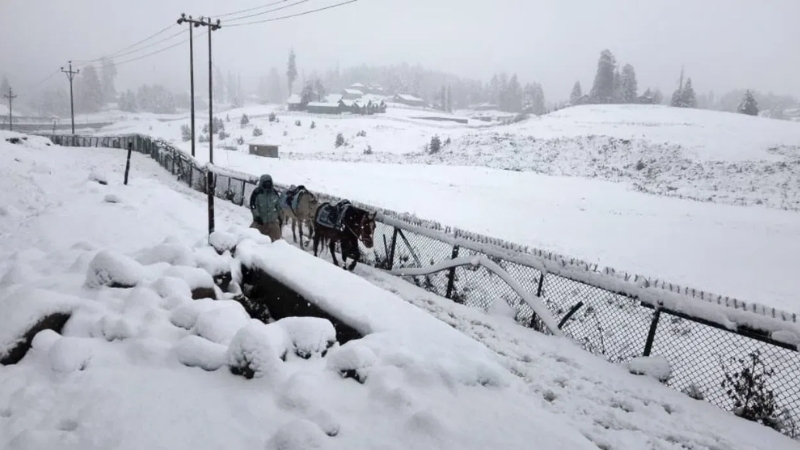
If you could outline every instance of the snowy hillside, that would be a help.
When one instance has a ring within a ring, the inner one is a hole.
[[[300,345],[291,321],[263,325],[248,320],[238,303],[228,300],[192,300],[192,290],[205,285],[216,268],[237,263],[226,252],[222,257],[206,245],[204,195],[184,189],[145,155],[133,154],[130,186],[121,186],[124,156],[121,150],[54,147],[35,137],[14,145],[4,142],[9,133],[0,133],[0,261],[0,351],[15,343],[15,333],[48,311],[71,315],[60,335],[49,330],[36,333],[30,352],[18,363],[0,368],[0,448],[130,449],[155,448],[189,449],[218,447],[283,449],[530,448],[559,449],[724,448],[733,450],[797,448],[795,441],[660,385],[656,380],[633,375],[583,351],[571,342],[538,334],[502,318],[493,318],[439,299],[400,280],[364,267],[361,274],[386,291],[379,291],[322,260],[313,260],[316,288],[324,287],[324,274],[331,270],[342,289],[365,289],[357,303],[377,308],[374,315],[356,311],[373,335],[304,359],[288,354],[284,362],[276,356],[283,345]],[[294,260],[285,273],[301,270],[303,255],[285,243],[269,244],[241,227],[249,222],[248,211],[220,201],[217,207],[217,226],[266,261]],[[232,374],[230,367],[252,354],[257,376],[250,380]],[[341,367],[354,367],[367,378],[362,384],[335,373]],[[445,342],[457,350],[434,358],[425,351]],[[466,334],[462,335],[403,302],[394,293]],[[303,329],[328,337],[328,329],[321,319]],[[392,335],[405,329],[426,331],[398,342]],[[402,312],[403,326],[379,323]],[[344,305],[341,295],[331,292],[326,300]],[[104,287],[112,283],[137,284],[136,288]]]

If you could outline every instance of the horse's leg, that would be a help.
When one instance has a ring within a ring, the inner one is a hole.
[[[337,259],[335,255],[335,244],[336,240],[332,238],[329,242],[329,248],[334,265],[338,266],[339,264]]]
[[[315,234],[313,237],[313,250],[315,258],[317,255],[318,257],[318,248],[320,240],[320,236],[319,234]]]
[[[297,224],[297,227],[299,231],[300,243],[302,249],[305,249],[305,244],[303,238],[303,223],[300,219]],[[294,219],[292,223],[293,233],[296,221],[295,223]]]

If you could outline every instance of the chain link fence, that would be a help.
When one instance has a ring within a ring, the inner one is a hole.
[[[519,282],[522,287],[542,301],[557,320],[562,331],[588,351],[619,364],[640,356],[661,356],[670,363],[672,374],[665,384],[699,400],[703,400],[748,419],[757,421],[796,439],[800,439],[800,356],[795,345],[775,340],[767,333],[741,326],[730,326],[643,301],[636,296],[609,289],[607,283],[589,283],[584,277],[572,276],[568,270],[558,273],[519,257],[515,245],[410,218],[406,216],[353,202],[357,206],[379,212],[373,249],[362,248],[362,262],[381,269],[422,268],[459,257],[485,256],[499,265]],[[180,180],[197,191],[205,192],[210,179],[215,196],[240,205],[247,204],[257,177],[199,164],[192,158],[164,141],[140,135],[101,137],[56,135],[48,136],[56,144],[68,146],[94,146],[125,148],[132,143],[133,150],[149,155]],[[458,266],[429,274],[403,277],[419,287],[462,304],[492,313],[513,316],[519,324],[543,332],[547,331],[528,304],[507,283],[482,266]],[[691,301],[703,303],[712,297],[704,293],[669,285],[669,291],[684,294]],[[796,316],[772,310],[772,317],[796,323]],[[758,308],[733,300],[732,307],[756,313]],[[321,201],[338,201],[338,198],[315,192]],[[716,303],[728,305],[731,299],[716,297]],[[288,187],[275,185],[280,191]],[[544,259],[549,255],[539,252]]]

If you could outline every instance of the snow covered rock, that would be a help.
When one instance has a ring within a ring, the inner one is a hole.
[[[67,373],[70,372],[81,371],[86,369],[93,355],[93,341],[87,338],[69,337],[63,337],[52,344],[49,353],[49,358],[51,367],[54,371]]]
[[[176,266],[197,267],[194,259],[192,250],[188,247],[184,245],[173,243],[163,243],[153,247],[141,250],[136,255],[136,260],[143,265],[150,265],[158,263],[165,263]]]
[[[338,373],[343,377],[348,378],[352,378],[363,384],[366,380],[367,376],[367,369],[376,363],[377,358],[373,351],[369,348],[355,341],[351,341],[331,353],[327,358],[326,367]]]
[[[662,356],[652,356],[650,357],[640,357],[634,358],[626,363],[626,367],[629,372],[636,375],[645,375],[656,379],[662,382],[666,382],[671,377],[672,369],[666,358]]]
[[[0,365],[15,364],[22,359],[30,348],[34,337],[43,330],[50,329],[60,333],[77,305],[77,300],[67,296],[44,290],[19,287],[10,289],[7,293],[0,298]]]
[[[202,299],[187,303],[179,306],[172,311],[170,315],[170,322],[176,326],[187,330],[192,329],[195,325],[199,316],[203,313],[218,307],[217,301],[209,299]]]
[[[187,283],[182,279],[175,277],[165,276],[159,278],[149,286],[164,300],[163,304],[166,309],[171,309],[179,305],[184,302],[192,300],[192,292]]]
[[[249,323],[251,319],[242,305],[237,302],[229,300],[221,300],[216,307],[200,314],[192,330],[195,334],[208,340],[217,343],[225,345],[229,344],[238,331]]]
[[[92,170],[89,174],[88,179],[91,181],[98,183],[102,185],[107,185],[108,183],[106,175],[96,170]]]
[[[216,250],[212,247],[207,246],[195,250],[194,256],[197,266],[212,275],[214,283],[224,291],[228,291],[232,278],[232,270],[234,263],[233,257],[227,251],[222,254],[218,254]]]
[[[124,318],[114,318],[108,315],[104,315],[97,325],[106,341],[122,340],[131,338],[135,333],[133,325],[129,321]]]
[[[0,279],[0,287],[10,286],[14,284],[23,284],[33,280],[37,277],[37,273],[29,264],[22,262],[14,262],[11,266]]]
[[[338,435],[340,428],[339,422],[335,419],[331,413],[325,410],[320,410],[310,416],[309,420],[317,424],[324,433],[332,437]]]
[[[114,203],[114,204],[118,203],[122,203],[122,201],[121,197],[115,194],[106,194],[104,197],[104,202],[109,203]]]
[[[220,255],[227,251],[233,254],[239,239],[237,236],[231,233],[220,231],[214,231],[209,237],[209,243],[216,251]]]
[[[274,378],[280,375],[282,362],[270,336],[266,329],[268,325],[252,322],[250,324],[238,331],[231,342],[227,352],[227,363],[233,375],[241,375],[248,379],[257,378]]]
[[[331,322],[325,319],[313,317],[286,317],[274,323],[284,328],[291,342],[294,353],[301,358],[308,359],[317,354],[324,356],[327,351],[336,341],[336,332]]]
[[[184,365],[190,367],[199,367],[207,371],[214,371],[225,365],[227,348],[223,345],[215,343],[194,335],[189,335],[180,340],[173,348],[179,362]]]
[[[325,383],[317,372],[298,372],[291,375],[289,379],[280,386],[278,399],[278,403],[285,408],[306,411],[310,410],[316,400],[322,396],[321,388]]]
[[[131,258],[120,253],[108,250],[102,250],[94,256],[89,265],[86,278],[85,285],[90,288],[98,288],[104,286],[119,288],[129,288],[134,287],[140,283],[144,278],[146,274],[145,270],[141,264]]]
[[[316,423],[303,419],[298,419],[282,426],[268,441],[266,447],[267,450],[303,450],[322,449],[326,448],[326,440],[329,439]]]
[[[178,266],[171,266],[163,272],[162,276],[170,276],[183,279],[187,283],[191,290],[192,294],[192,298],[197,299],[209,298],[216,299],[216,291],[214,282],[212,277],[209,273],[202,269],[194,267]]]

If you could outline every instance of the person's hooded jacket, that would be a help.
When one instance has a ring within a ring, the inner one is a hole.
[[[279,196],[273,186],[273,182],[271,176],[265,174],[260,177],[258,185],[251,195],[250,202],[250,206],[254,221],[259,224],[274,223],[279,223],[281,209]]]

